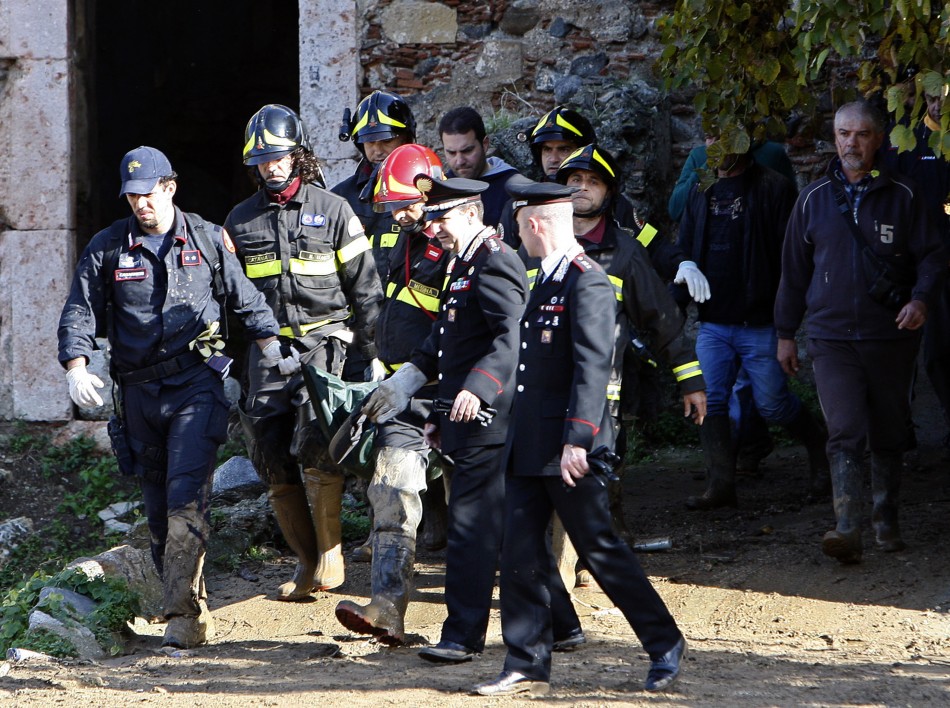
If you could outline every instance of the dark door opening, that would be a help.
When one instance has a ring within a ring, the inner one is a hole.
[[[138,0],[76,0],[74,15],[79,72],[77,164],[79,247],[84,246],[95,232],[131,212],[124,200],[118,198],[120,158],[130,149],[145,144],[164,151],[180,178],[176,202],[184,211],[193,211],[216,223],[222,223],[230,209],[254,190],[241,160],[245,123],[264,103],[282,103],[298,110],[298,0],[216,0],[212,1],[170,0],[160,3]]]

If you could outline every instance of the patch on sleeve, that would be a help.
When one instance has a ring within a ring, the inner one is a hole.
[[[235,246],[228,233],[225,229],[222,229],[222,240],[226,250],[233,254],[235,251]]]
[[[364,234],[364,229],[362,224],[357,216],[353,214],[350,218],[347,225],[349,236],[358,236]]]

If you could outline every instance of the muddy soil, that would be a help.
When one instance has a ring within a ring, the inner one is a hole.
[[[769,456],[759,477],[740,480],[740,509],[700,513],[685,511],[684,498],[703,489],[699,448],[663,451],[652,461],[627,471],[624,504],[631,532],[638,538],[665,536],[674,542],[671,551],[639,554],[643,565],[687,636],[690,652],[681,679],[664,695],[641,692],[648,662],[628,626],[596,587],[575,590],[575,601],[590,643],[572,653],[555,655],[550,696],[540,700],[490,699],[467,696],[470,687],[500,671],[504,654],[497,608],[493,610],[486,652],[470,664],[440,667],[419,660],[417,649],[438,639],[445,612],[443,604],[444,555],[421,554],[416,566],[415,589],[407,618],[411,644],[394,650],[348,632],[334,620],[333,607],[343,598],[365,601],[369,585],[369,565],[348,562],[346,583],[338,590],[316,594],[310,602],[290,604],[273,601],[272,591],[293,570],[292,558],[250,565],[232,573],[211,575],[207,580],[219,634],[209,646],[169,656],[159,650],[163,625],[135,624],[132,653],[96,664],[30,662],[0,665],[0,704],[23,706],[75,705],[288,706],[312,704],[378,706],[522,704],[692,706],[950,706],[950,570],[946,549],[950,534],[950,469],[942,441],[947,429],[927,394],[917,400],[920,449],[909,457],[904,479],[902,522],[908,550],[890,555],[875,550],[870,529],[865,530],[866,555],[861,565],[844,567],[822,555],[818,542],[833,520],[830,501],[804,502],[807,474],[804,449],[784,446]]]

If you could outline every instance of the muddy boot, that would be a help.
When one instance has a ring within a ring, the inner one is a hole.
[[[702,496],[691,496],[686,499],[686,507],[692,510],[709,510],[726,506],[733,507],[737,506],[735,485],[736,457],[731,431],[731,421],[727,415],[714,415],[706,418],[700,428],[700,436],[709,476],[707,488]]]
[[[422,517],[423,521],[418,540],[419,546],[428,551],[436,551],[444,549],[447,544],[447,538],[448,516],[446,499],[447,491],[445,484],[446,477],[444,472],[440,477],[429,482],[429,487],[422,498],[423,510]]]
[[[902,469],[902,458],[901,454],[887,455],[871,453],[871,479],[873,506],[872,517],[872,525],[875,531],[877,546],[887,553],[903,550],[906,546],[901,537],[898,520],[898,500]]]
[[[862,557],[861,518],[862,469],[857,459],[848,453],[837,452],[832,456],[830,470],[833,493],[833,501],[837,527],[825,534],[822,541],[822,551],[827,555],[836,559],[843,564],[852,564],[859,563]]]
[[[372,594],[371,602],[364,607],[346,599],[338,603],[335,612],[337,618],[346,628],[358,633],[374,635],[379,642],[391,646],[399,646],[405,642],[404,620],[409,598],[414,559],[413,541],[397,534],[378,533],[373,535]]]
[[[214,628],[210,613],[205,602],[202,572],[209,527],[203,513],[198,510],[196,501],[183,508],[169,513],[168,520],[168,534],[166,542],[163,573],[164,611],[167,623],[162,645],[185,649],[196,647],[213,637]]]
[[[315,533],[305,490],[302,485],[280,484],[269,487],[268,496],[278,525],[285,540],[298,559],[292,579],[280,585],[277,590],[276,599],[283,601],[296,601],[308,598],[314,589],[314,578],[319,558]]]
[[[552,523],[552,551],[557,569],[568,593],[575,588],[577,583],[577,574],[576,569],[579,558],[558,516],[554,513]]]
[[[327,590],[341,586],[345,579],[345,569],[341,546],[341,512],[344,478],[342,474],[307,468],[304,472],[303,478],[312,517],[318,553],[318,561],[313,581],[316,590]]]
[[[810,484],[808,495],[809,500],[816,500],[827,496],[831,490],[831,483],[828,458],[826,453],[827,431],[824,425],[820,422],[803,406],[795,418],[784,426],[791,436],[805,446],[809,458]]]
[[[371,530],[365,541],[359,546],[353,549],[350,554],[350,560],[354,562],[369,563],[372,559],[372,548],[373,534],[372,530],[374,523],[374,513],[371,504],[368,509],[368,517]]]

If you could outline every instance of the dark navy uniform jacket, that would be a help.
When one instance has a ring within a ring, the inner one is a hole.
[[[399,225],[393,220],[389,211],[378,213],[373,210],[371,202],[362,202],[359,198],[373,174],[373,165],[364,159],[359,164],[353,175],[332,187],[331,191],[345,199],[362,223],[365,234],[371,246],[380,283],[386,284],[388,276],[388,268],[391,250],[395,247],[400,231]]]
[[[401,231],[396,246],[391,250],[385,294],[376,326],[376,340],[379,360],[391,370],[410,360],[413,351],[423,343],[431,332],[433,323],[438,317],[446,268],[453,255],[441,247],[437,240],[428,238],[425,234]]]
[[[476,421],[468,423],[452,423],[445,414],[439,418],[443,453],[450,454],[455,449],[477,445],[504,444],[509,423],[519,342],[519,323],[526,303],[528,290],[524,267],[519,257],[496,237],[493,229],[487,227],[450,265],[440,315],[427,340],[413,356],[412,362],[431,378],[438,376],[438,397],[454,399],[462,388],[476,395],[485,404],[499,411],[489,426],[482,426]]]
[[[227,307],[241,319],[250,338],[259,339],[277,335],[277,323],[262,296],[243,275],[232,245],[220,229],[195,215],[183,213],[176,207],[171,244],[163,258],[158,258],[143,242],[144,237],[134,216],[119,220],[95,235],[81,255],[59,325],[59,359],[62,364],[79,356],[88,359],[95,346],[96,329],[105,330],[106,306],[111,293],[113,304],[113,331],[109,333],[113,365],[119,373],[127,373],[157,364],[189,351],[189,343],[205,330],[210,322],[220,320],[220,308],[213,295],[211,268],[194,242],[193,231],[195,222],[204,224],[206,234],[217,250],[225,289]],[[104,258],[113,251],[116,243],[121,243],[117,264],[104,264]],[[174,376],[185,381],[205,367],[193,367]],[[114,265],[114,272],[107,283],[106,278]]]
[[[508,435],[506,456],[509,474],[517,476],[560,476],[560,462],[564,444],[571,444],[590,450],[602,444],[613,445],[612,427],[605,394],[610,376],[616,318],[616,300],[613,288],[604,270],[586,255],[580,253],[569,262],[565,258],[556,272],[533,288],[522,320],[516,396]]]

